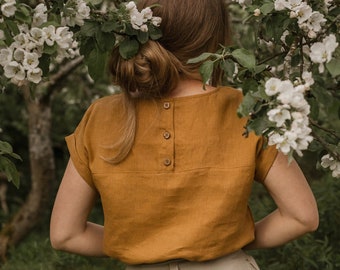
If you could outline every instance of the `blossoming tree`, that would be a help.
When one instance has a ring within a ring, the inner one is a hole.
[[[57,1],[38,1],[30,6],[24,1],[2,0],[0,18],[0,80],[2,91],[6,91],[10,85],[14,85],[22,92],[27,108],[29,132],[29,147],[32,187],[24,205],[9,222],[4,225],[0,234],[0,256],[4,256],[9,245],[17,243],[37,222],[44,205],[48,205],[50,185],[54,176],[54,160],[50,136],[51,124],[51,104],[53,93],[61,88],[63,80],[77,67],[86,65],[91,76],[95,81],[105,76],[105,60],[114,46],[119,46],[120,55],[125,58],[129,58],[136,54],[140,45],[151,39],[156,39],[162,36],[158,27],[162,19],[152,16],[152,8],[146,8],[139,12],[133,2],[121,5],[112,2],[75,0]],[[0,171],[5,173],[8,180],[19,186],[19,176],[10,158],[19,158],[8,143],[0,141]]]
[[[319,157],[321,166],[330,169],[334,177],[340,177],[340,144],[339,119],[340,103],[339,80],[340,75],[339,22],[340,5],[338,0],[311,1],[297,0],[237,0],[228,2],[230,10],[244,16],[243,23],[250,26],[254,37],[252,45],[246,49],[242,46],[221,47],[216,53],[205,53],[190,62],[202,62],[201,69],[202,79],[207,83],[214,68],[219,65],[224,72],[225,83],[241,88],[244,93],[244,99],[238,111],[238,115],[249,117],[244,135],[253,132],[267,136],[269,145],[275,145],[281,151],[291,157],[295,154],[302,156],[305,150],[314,151]],[[46,197],[46,193],[54,173],[54,163],[50,135],[52,94],[60,88],[60,83],[77,67],[86,65],[89,74],[95,82],[105,75],[105,60],[114,46],[119,46],[120,55],[127,60],[138,52],[140,46],[150,39],[156,40],[162,36],[158,27],[161,23],[161,18],[152,16],[152,7],[138,11],[134,2],[118,4],[122,1],[87,0],[36,1],[36,4],[28,5],[26,1],[0,0],[1,7],[0,18],[0,85],[5,92],[8,85],[14,85],[22,91],[29,115],[29,134],[32,189],[25,204],[12,220],[5,225],[0,235],[0,255],[4,255],[8,244],[15,244],[32,228]],[[18,185],[18,176],[9,157],[19,158],[8,143],[0,141],[0,170],[5,172],[9,179]]]

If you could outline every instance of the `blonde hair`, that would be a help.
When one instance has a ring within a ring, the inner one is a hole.
[[[215,52],[221,44],[226,45],[230,43],[229,20],[224,0],[140,0],[137,5],[141,9],[154,4],[160,4],[153,9],[153,14],[162,18],[162,22],[160,26],[163,35],[161,39],[154,41],[150,40],[141,47],[137,55],[131,59],[126,60],[121,57],[117,49],[113,51],[109,64],[109,69],[113,79],[113,83],[120,86],[124,94],[126,121],[121,131],[121,138],[114,144],[115,154],[109,161],[116,164],[122,161],[128,154],[133,145],[136,127],[136,116],[134,100],[140,98],[148,98],[155,99],[167,96],[177,85],[180,79],[197,79],[200,64],[187,64],[189,59],[196,57],[205,52]],[[215,86],[220,83],[222,72],[218,69],[213,72],[211,83]]]

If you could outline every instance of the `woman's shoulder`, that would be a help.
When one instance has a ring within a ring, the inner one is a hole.
[[[237,89],[230,86],[222,86],[218,87],[218,93],[223,96],[230,101],[239,102],[241,102],[243,97],[243,94],[241,89]]]

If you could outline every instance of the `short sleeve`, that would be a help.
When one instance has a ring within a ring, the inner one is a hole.
[[[265,138],[261,137],[257,145],[256,167],[255,170],[255,180],[259,182],[264,182],[265,179],[277,155],[278,151],[275,146],[276,145],[270,146],[265,146]]]
[[[65,138],[70,155],[70,157],[76,169],[80,175],[86,182],[90,187],[96,190],[95,186],[93,182],[92,176],[89,165],[89,160],[87,148],[86,143],[86,132],[87,128],[88,120],[91,114],[92,108],[91,106],[87,111],[83,117],[81,121],[75,130],[74,133],[66,137]]]

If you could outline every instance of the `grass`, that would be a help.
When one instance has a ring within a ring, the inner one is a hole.
[[[1,270],[100,270],[105,269],[116,270],[120,270],[124,269],[124,265],[121,263],[115,260],[107,258],[93,258],[76,255],[52,249],[47,233],[40,234],[38,231],[34,231],[20,244],[16,247],[10,249],[9,253],[8,260],[1,268]]]

